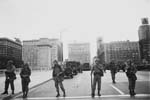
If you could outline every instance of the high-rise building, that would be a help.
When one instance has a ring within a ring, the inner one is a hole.
[[[140,53],[142,61],[147,61],[145,62],[150,63],[150,26],[148,22],[148,18],[142,18],[142,25],[139,26],[138,35],[139,33],[139,43]]]
[[[105,59],[104,50],[104,44],[102,38],[98,38],[97,41],[97,56],[100,60],[100,63],[105,63]]]
[[[22,61],[22,47],[21,43],[19,43],[16,41],[10,40],[12,39],[4,38],[0,38],[0,69],[6,68],[6,65],[8,60],[12,60],[13,61],[15,66],[17,67],[21,67]]]
[[[51,69],[52,63],[55,60],[62,61],[63,59],[63,51],[62,42],[61,42],[57,39],[40,38],[39,40],[33,40],[23,41],[23,61],[29,63],[29,64],[32,68],[33,69]]]
[[[108,63],[112,61],[113,60],[117,62],[123,62],[128,60],[129,59],[133,60],[134,62],[138,64],[139,62],[140,64],[140,57],[139,46],[138,42],[134,41],[136,42],[131,41],[133,42],[127,41],[115,41],[117,42],[106,43],[104,44],[105,58],[105,62]]]
[[[69,49],[69,61],[77,61],[81,63],[81,64],[86,63],[90,63],[90,44],[88,43],[73,43],[68,45],[70,46],[68,47]]]

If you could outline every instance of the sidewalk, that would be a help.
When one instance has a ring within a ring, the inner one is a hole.
[[[45,71],[32,71],[30,78],[31,78],[31,81],[29,85],[29,88],[32,88],[48,80],[52,78],[52,70],[46,70],[48,71],[43,70]],[[21,84],[21,79],[19,74],[18,73],[17,78],[14,82],[15,88],[15,94],[21,93],[22,89]],[[1,98],[6,97],[6,95],[1,95],[2,92],[4,92],[5,81],[5,77],[3,76],[4,77],[0,77],[0,86],[1,84],[0,89],[0,99],[3,99]],[[9,85],[8,94],[9,92],[8,97],[11,93],[11,89]]]

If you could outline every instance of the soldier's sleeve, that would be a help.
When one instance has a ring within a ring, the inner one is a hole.
[[[14,72],[15,72],[16,68],[14,65],[12,65],[12,69],[9,71]]]
[[[22,76],[22,70],[21,68],[20,76]]]
[[[134,67],[134,73],[138,72],[137,71],[136,64]]]
[[[92,65],[91,68],[91,75],[93,73],[94,69],[94,65]]]
[[[29,77],[31,74],[31,69],[29,67]]]

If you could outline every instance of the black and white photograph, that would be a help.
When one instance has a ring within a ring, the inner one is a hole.
[[[0,0],[0,100],[150,100],[150,0]]]

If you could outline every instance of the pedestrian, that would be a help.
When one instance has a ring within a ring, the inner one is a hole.
[[[3,93],[1,94],[8,94],[8,92],[9,84],[10,84],[12,92],[13,95],[14,93],[14,88],[15,90],[14,85],[14,81],[16,78],[15,69],[16,69],[14,65],[13,66],[13,61],[11,60],[10,59],[7,63],[6,67],[5,76],[6,77],[5,82],[5,89]]]
[[[114,61],[111,61],[110,64],[110,69],[112,81],[112,83],[116,84],[114,83],[116,83],[115,78],[116,72],[117,74],[117,66],[116,66]]]
[[[31,71],[28,64],[26,64],[28,63],[24,64],[22,68],[20,73],[21,81],[22,86],[23,98],[26,98],[28,94],[29,89],[28,85],[29,87],[30,79]]]
[[[137,70],[135,64],[130,60],[127,62],[126,71],[127,69],[126,74],[128,78],[129,84],[129,92],[130,96],[132,96],[136,95],[135,90],[135,86],[137,78],[136,74]]]
[[[65,97],[66,95],[64,87],[62,81],[63,83],[64,78],[64,74],[62,69],[60,65],[58,64],[57,60],[54,60],[53,64],[54,62],[52,77],[53,75],[53,80],[54,80],[57,93],[56,97],[59,97],[60,96],[59,89],[59,85],[60,87],[63,92],[63,96]]]
[[[99,63],[99,59],[98,58],[94,61],[96,62],[94,63],[92,68],[91,71],[91,78],[92,76],[93,73],[94,75],[92,86],[92,92],[91,96],[94,97],[95,95],[96,83],[98,85],[98,89],[97,87],[98,92],[98,96],[101,96],[100,92],[101,88],[101,78],[103,75],[103,70],[104,72],[102,64]],[[91,80],[92,80],[93,79],[91,79]]]

